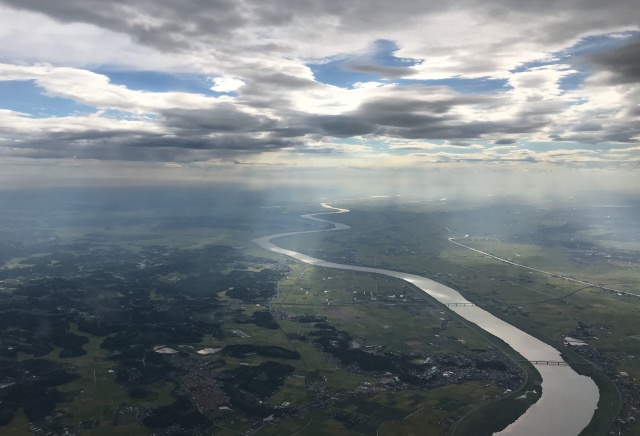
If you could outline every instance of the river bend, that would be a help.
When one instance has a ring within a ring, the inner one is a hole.
[[[577,374],[569,365],[535,365],[542,378],[542,397],[512,424],[497,434],[502,435],[534,436],[545,435],[578,435],[589,423],[597,406],[599,395],[598,388],[591,378]],[[271,241],[281,237],[329,231],[337,231],[349,229],[348,225],[317,218],[317,215],[346,213],[350,211],[322,204],[325,208],[335,210],[331,212],[301,215],[303,218],[333,224],[333,228],[328,229],[283,233],[257,238],[252,241],[265,249],[288,256],[297,260],[314,266],[379,274],[401,279],[414,285],[443,304],[460,303],[472,304],[455,290],[442,284],[422,276],[389,270],[329,262],[274,245]],[[477,306],[472,305],[448,307],[462,317],[502,340],[529,361],[563,361],[562,356],[558,350],[509,324]]]

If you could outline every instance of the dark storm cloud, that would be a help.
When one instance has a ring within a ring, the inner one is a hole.
[[[560,141],[564,142],[568,141],[586,144],[600,144],[614,142],[631,144],[638,142],[637,137],[640,136],[640,126],[633,128],[628,126],[616,125],[608,126],[606,130],[597,132],[583,133],[570,133],[550,135],[550,138],[554,141]]]
[[[371,134],[377,130],[377,126],[367,120],[361,119],[357,116],[341,115],[335,116],[317,116],[308,118],[308,131],[321,134],[323,136],[333,136],[343,138]]]
[[[312,116],[301,114],[292,114],[289,125],[294,131],[323,136],[347,137],[365,135],[381,138],[385,136],[408,139],[449,140],[472,140],[485,139],[495,136],[515,134],[531,134],[553,124],[556,117],[564,109],[561,104],[543,102],[529,105],[524,109],[501,121],[475,121],[454,109],[472,105],[478,110],[492,111],[509,104],[508,100],[490,95],[475,94],[471,95],[456,94],[444,88],[417,86],[393,88],[383,97],[369,99],[350,112],[334,116]],[[514,140],[502,139],[498,143],[514,143]],[[284,131],[276,134],[284,135]]]
[[[515,144],[516,142],[515,140],[511,139],[502,139],[494,141],[495,146],[496,145],[508,145]]]
[[[384,124],[385,114],[428,114],[434,116],[442,116],[458,106],[476,105],[488,107],[503,104],[504,100],[500,97],[479,94],[467,95],[455,93],[446,87],[422,86],[395,87],[390,94],[383,97],[372,98],[362,104],[358,110],[373,119],[378,119]]]
[[[467,97],[459,96],[448,98],[441,97],[437,100],[431,101],[420,100],[415,97],[411,99],[405,89],[397,88],[383,98],[374,98],[367,101],[354,110],[340,115],[310,115],[292,112],[289,125],[293,131],[324,137],[347,137],[369,135],[373,137],[387,135],[409,139],[420,138],[440,139],[445,138],[468,138],[476,136],[466,131],[469,127],[460,117],[447,114],[453,107],[467,101]],[[285,129],[277,133],[285,136],[292,130]],[[428,96],[432,92],[424,87],[424,94]],[[481,101],[481,97],[472,97],[473,102]],[[444,126],[451,123],[451,127]]]
[[[238,35],[246,27],[274,28],[303,23],[321,17],[330,17],[334,30],[346,34],[375,29],[381,31],[397,28],[398,23],[417,23],[426,15],[449,10],[474,10],[480,14],[508,21],[546,18],[552,10],[555,17],[561,16],[567,19],[549,19],[545,30],[526,37],[544,41],[554,42],[570,39],[587,31],[624,25],[637,26],[637,17],[628,12],[637,9],[637,0],[569,0],[561,2],[554,0],[524,1],[492,0],[477,2],[458,0],[447,2],[420,2],[413,0],[380,1],[362,0],[325,0],[320,2],[315,0],[278,0],[266,2],[235,0],[139,0],[135,2],[124,0],[60,0],[52,1],[30,0],[0,0],[15,8],[41,12],[62,22],[83,22],[129,34],[138,41],[163,49],[180,49],[213,37],[222,37],[229,41],[230,35]],[[127,20],[135,9],[140,16],[151,20]]]
[[[280,73],[272,73],[254,72],[250,78],[247,78],[247,83],[239,90],[236,99],[237,104],[243,105],[257,109],[277,109],[287,112],[293,104],[291,100],[290,91],[304,91],[308,92],[317,91],[321,91],[323,85],[310,79],[302,78]]]
[[[417,71],[409,67],[399,67],[387,66],[372,64],[357,63],[345,65],[345,69],[348,71],[358,72],[376,75],[385,78],[402,78],[411,76],[417,74]]]
[[[598,131],[602,129],[602,125],[601,123],[593,122],[585,122],[583,123],[577,124],[573,126],[571,130],[577,132],[581,132]]]
[[[320,85],[313,80],[282,73],[274,73],[254,72],[251,76],[251,80],[255,82],[256,85],[263,86],[267,85],[268,86],[281,87],[291,89],[307,89],[318,88]]]
[[[268,131],[277,127],[277,122],[263,115],[253,115],[241,112],[233,104],[222,104],[213,109],[205,110],[197,110],[175,109],[161,111],[162,122],[166,127],[179,129],[183,135],[188,132],[214,133],[223,132],[232,132],[239,133]]]
[[[296,137],[288,138],[259,129],[257,133],[242,124],[242,118],[233,121],[237,123],[231,131],[228,126],[222,131],[213,119],[208,125],[207,117],[201,114],[202,123],[174,128],[174,134],[158,134],[128,130],[111,129],[107,130],[88,130],[80,132],[49,132],[38,135],[33,134],[28,138],[12,145],[12,155],[18,157],[47,158],[72,158],[135,161],[139,160],[175,162],[201,161],[214,157],[248,153],[258,153],[292,147],[300,147],[303,143]],[[186,119],[176,118],[180,123]],[[185,118],[193,122],[193,117]]]
[[[351,112],[334,116],[316,116],[300,115],[294,120],[296,131],[323,136],[346,137],[365,135],[373,137],[382,137],[386,136],[405,139],[454,140],[470,140],[481,139],[490,135],[533,133],[552,123],[559,109],[557,105],[544,104],[532,105],[531,109],[518,113],[515,117],[502,122],[472,121],[453,110],[456,106],[477,105],[493,108],[503,104],[500,99],[485,95],[462,95],[450,93],[449,97],[441,96],[429,98],[429,94],[434,94],[434,90],[426,87],[413,87],[412,92],[407,92],[406,88],[397,88],[383,98],[374,98],[367,101]]]
[[[2,2],[16,8],[40,12],[62,22],[81,22],[94,24],[112,30],[129,34],[141,43],[163,49],[177,49],[187,47],[201,35],[228,35],[235,29],[241,28],[247,23],[239,9],[242,3],[231,0],[186,0],[176,3],[169,1],[140,0],[133,3],[125,0],[66,0],[51,2],[42,2],[38,0],[2,0]],[[135,10],[141,15],[151,18],[151,22],[126,20],[132,17],[131,10]]]
[[[612,73],[611,83],[616,84],[640,83],[640,36],[634,38],[631,42],[621,47],[600,52],[591,55],[588,59],[595,64],[598,68],[608,71]]]
[[[381,99],[374,99],[366,102],[357,109],[358,116],[370,123],[382,126],[389,127],[413,128],[428,125],[432,125],[454,120],[452,116],[446,115],[455,104],[452,100],[426,101],[413,100],[402,97],[389,96]]]
[[[90,145],[65,138],[63,143],[57,147],[51,147],[53,138],[30,141],[12,149],[10,155],[15,157],[46,158],[67,158],[111,160],[176,162],[191,162],[202,161],[221,156],[236,156],[247,152],[254,153],[280,149],[286,147],[299,147],[301,142],[293,140],[288,141],[280,138],[256,138],[238,135],[213,138],[178,138],[148,136],[140,137],[93,139]]]
[[[501,22],[514,22],[539,21],[544,22],[544,31],[525,34],[521,35],[528,40],[554,45],[560,42],[565,43],[573,40],[580,35],[593,34],[594,29],[600,32],[605,33],[625,27],[637,29],[638,25],[637,13],[629,13],[638,9],[638,0],[566,0],[562,1],[552,0],[521,1],[505,0],[490,0],[479,2],[471,2],[463,1],[459,3],[461,7],[470,7]],[[503,47],[495,47],[499,50]]]
[[[310,136],[318,138],[365,136],[374,137],[389,136],[410,139],[479,139],[486,135],[497,133],[504,134],[530,132],[547,124],[551,115],[557,112],[558,106],[538,104],[519,114],[515,120],[506,120],[502,123],[471,121],[453,109],[469,106],[480,107],[492,110],[508,103],[504,97],[478,94],[458,94],[445,87],[412,86],[391,88],[384,91],[383,96],[367,99],[352,111],[335,115],[312,115],[292,109],[292,104],[279,87],[266,87],[253,89],[250,83],[239,90],[238,102],[254,109],[270,108],[283,117],[278,122],[258,115],[225,115],[219,120],[203,111],[174,111],[163,113],[163,122],[168,126],[185,130],[202,129],[203,133],[209,129],[224,129],[229,127],[228,131],[247,132],[259,131],[268,132],[271,137],[283,139]],[[321,89],[316,83],[311,88]]]
[[[39,0],[0,0],[0,2],[16,8],[42,13],[62,22],[80,22],[93,24],[113,31],[127,33],[138,42],[164,50],[180,50],[213,41],[219,43],[221,38],[229,43],[230,50],[236,50],[235,44],[241,44],[238,40],[234,41],[234,35],[240,36],[246,28],[261,28],[280,27],[324,16],[335,16],[335,25],[342,31],[368,29],[371,25],[391,27],[395,25],[393,19],[407,19],[406,15],[412,12],[447,9],[447,6],[423,5],[410,1],[401,8],[389,8],[383,3],[372,9],[370,0],[355,0],[347,6],[340,0],[327,0],[320,2],[314,0],[258,2],[239,0],[185,0],[178,2],[170,0],[140,0],[133,2],[126,0],[63,0],[43,2]],[[257,53],[262,49],[283,51],[285,46],[269,43],[251,44]],[[145,19],[135,21],[136,15]]]
[[[414,85],[359,89],[347,89],[316,82],[308,64],[341,59],[347,71],[373,74],[383,78],[413,78],[417,71],[446,77],[487,77],[511,73],[504,65],[521,61],[520,53],[550,53],[575,44],[582,35],[620,31],[626,26],[637,26],[637,16],[628,12],[637,9],[637,0],[552,0],[518,1],[502,0],[437,2],[366,0],[276,0],[265,2],[254,0],[61,0],[0,0],[0,4],[38,12],[65,23],[82,22],[124,34],[140,44],[158,49],[161,55],[174,54],[200,73],[217,78],[241,81],[244,85],[222,97],[201,96],[196,105],[156,95],[134,94],[105,85],[100,98],[88,98],[90,91],[65,94],[53,85],[47,90],[103,109],[135,110],[135,122],[119,122],[101,114],[90,120],[70,121],[59,129],[32,119],[11,139],[17,128],[0,126],[0,132],[20,155],[35,157],[66,157],[187,162],[205,160],[213,156],[229,156],[292,149],[302,153],[332,152],[331,147],[317,146],[334,138],[364,137],[372,139],[444,140],[453,145],[485,140],[500,146],[553,131],[555,140],[572,140],[591,144],[604,141],[631,142],[639,136],[637,95],[625,95],[626,107],[609,117],[599,108],[585,117],[562,126],[567,101],[545,89],[548,75],[531,75],[536,81],[519,83],[525,92],[526,102],[505,89],[462,95],[447,87]],[[586,59],[598,70],[611,72],[612,84],[628,84],[640,82],[640,37],[622,47],[594,54]],[[385,66],[366,54],[373,41],[386,38],[417,61],[424,60],[420,66]],[[154,115],[153,119],[136,118],[141,110]],[[443,23],[451,28],[450,36],[437,26]],[[430,33],[422,22],[429,22],[437,29]],[[478,42],[468,39],[481,34]]]
[[[631,129],[621,125],[619,130],[617,130],[608,132],[603,135],[603,142],[610,142],[633,143],[637,143],[638,141],[637,137],[640,136],[640,128]]]
[[[446,146],[463,147],[468,147],[472,144],[467,141],[457,140],[447,140],[445,143]]]
[[[398,88],[398,95],[390,95],[383,98],[371,99],[360,106],[353,114],[354,118],[375,126],[377,134],[409,139],[477,139],[487,134],[499,132],[507,133],[513,128],[510,122],[501,123],[489,122],[473,122],[452,110],[458,106],[474,105],[491,107],[499,104],[499,100],[489,96],[451,94],[447,96],[428,97],[436,90],[425,87]],[[519,121],[518,124],[526,125],[526,121]]]
[[[413,86],[380,88],[353,110],[334,114],[310,114],[295,106],[295,96],[300,94],[282,92],[288,79],[283,75],[266,74],[277,84],[261,88],[252,81],[240,88],[233,102],[217,101],[209,108],[195,109],[174,108],[157,110],[157,118],[152,122],[122,123],[116,120],[101,123],[102,128],[88,128],[84,131],[51,131],[32,129],[27,136],[22,136],[18,148],[37,156],[135,160],[184,161],[188,159],[201,160],[224,153],[230,154],[259,153],[293,148],[299,152],[316,152],[319,147],[304,147],[308,141],[329,141],[333,138],[360,137],[463,141],[488,140],[505,135],[534,133],[548,126],[562,109],[562,105],[551,102],[530,103],[524,109],[501,121],[490,121],[475,120],[469,116],[468,107],[479,113],[508,108],[511,103],[508,97],[489,94],[459,94],[446,87]],[[301,78],[299,91],[323,92],[323,85]]]
[[[459,120],[458,122],[445,124],[434,121],[418,123],[409,127],[398,127],[392,126],[386,127],[383,131],[385,135],[398,138],[409,139],[427,139],[431,140],[444,139],[478,139],[499,129],[502,125],[491,122],[474,122],[470,123]]]

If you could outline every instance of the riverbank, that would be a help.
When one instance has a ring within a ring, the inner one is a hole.
[[[529,361],[563,361],[558,350],[474,305],[453,289],[424,277],[395,271],[334,263],[315,258],[298,252],[281,248],[270,241],[285,236],[328,231],[344,230],[350,227],[343,224],[317,218],[317,214],[309,214],[302,217],[332,224],[334,227],[328,229],[283,233],[255,239],[254,243],[268,250],[285,255],[315,266],[381,274],[402,279],[414,285],[427,294],[444,304],[470,304],[451,308],[455,313],[502,340]],[[590,422],[597,405],[599,395],[597,386],[590,378],[580,375],[565,364],[552,366],[540,365],[538,369],[542,375],[542,398],[514,423],[505,430],[505,434],[537,435],[542,434],[579,434]],[[346,213],[347,209],[339,209],[337,213]],[[323,204],[324,208],[335,209],[328,205]]]

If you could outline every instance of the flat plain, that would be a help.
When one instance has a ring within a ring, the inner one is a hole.
[[[485,435],[504,427],[536,400],[537,372],[510,349],[406,283],[383,276],[311,267],[252,245],[251,238],[282,232],[326,228],[325,224],[302,219],[299,214],[327,211],[314,203],[268,206],[247,202],[230,209],[218,198],[193,209],[158,204],[145,197],[105,212],[89,201],[50,208],[46,216],[24,207],[19,213],[3,213],[2,313],[41,319],[39,330],[3,324],[3,360],[16,371],[3,374],[4,426],[5,433],[68,431],[83,434],[169,434],[173,431],[275,434],[469,434],[470,429]],[[601,407],[585,434],[604,434],[615,429],[631,435],[639,429],[634,422],[640,372],[637,313],[640,260],[637,204],[614,207],[520,203],[506,198],[484,203],[390,199],[355,200],[331,203],[351,211],[326,217],[352,226],[350,230],[292,236],[276,240],[277,245],[327,260],[421,274],[447,285],[508,322],[562,350],[597,381],[601,389]],[[41,387],[51,400],[37,405],[20,391],[35,383],[15,373],[42,360],[68,374],[64,380]],[[568,335],[588,345],[568,347],[562,343]],[[496,257],[490,257],[453,243],[451,239]]]

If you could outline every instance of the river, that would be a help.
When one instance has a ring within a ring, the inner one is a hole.
[[[477,306],[473,305],[455,290],[442,284],[421,276],[395,271],[329,262],[274,245],[271,241],[281,237],[329,231],[337,231],[349,229],[348,225],[317,218],[317,215],[337,214],[349,212],[348,210],[332,207],[327,204],[321,204],[325,208],[334,210],[334,212],[301,215],[303,218],[333,224],[333,228],[328,229],[283,233],[262,237],[252,241],[264,249],[291,257],[299,261],[315,266],[380,274],[404,280],[414,285],[443,304],[465,303],[469,306],[450,306],[450,310],[502,340],[529,361],[563,361],[562,356],[558,350],[509,324]],[[535,364],[536,368],[542,377],[542,394],[540,399],[512,424],[497,435],[539,436],[544,435],[561,435],[565,436],[578,435],[589,423],[597,406],[599,395],[598,388],[592,379],[578,374],[567,365],[557,365]]]

